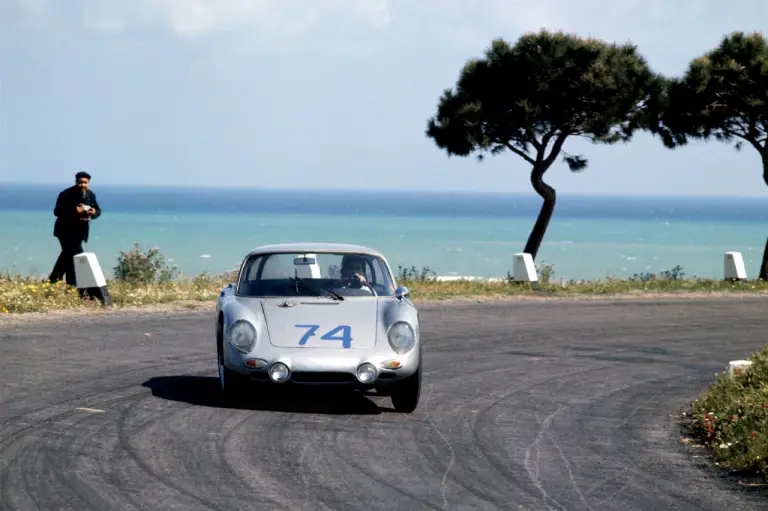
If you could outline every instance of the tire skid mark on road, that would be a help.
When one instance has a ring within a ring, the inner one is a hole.
[[[328,417],[323,417],[322,425],[324,426],[318,433],[325,442],[317,441],[310,443],[303,439],[295,445],[292,450],[301,450],[295,467],[291,472],[295,481],[302,489],[302,509],[309,509],[312,503],[319,503],[327,510],[335,510],[344,507],[344,501],[340,499],[338,489],[326,480],[334,476],[337,485],[345,483],[335,461],[339,460],[339,439],[342,434],[352,434],[359,433],[359,429],[354,429],[344,424],[345,420],[342,415],[332,415]],[[313,415],[303,417],[297,414],[291,414],[286,418],[286,422],[305,421]],[[285,433],[291,433],[290,428],[280,428]],[[287,439],[292,445],[291,439],[282,438],[284,446]],[[313,449],[317,450],[314,455],[308,453]]]
[[[541,402],[537,403],[536,417],[539,427],[536,438],[526,451],[526,468],[531,476],[532,480],[540,490],[544,492],[543,497],[549,501],[550,497],[546,491],[539,475],[539,466],[541,451],[541,446],[544,436],[551,436],[552,421],[577,404],[590,404],[601,401],[608,396],[625,392],[633,388],[650,384],[665,382],[678,379],[680,375],[666,375],[662,377],[653,377],[622,385],[604,392],[594,393],[587,397],[576,397],[563,404],[559,404],[554,412],[550,414],[542,421],[539,411],[542,406]],[[621,457],[623,477],[641,479],[648,478],[643,469],[633,462],[631,458]],[[619,494],[632,485],[626,482],[614,494],[614,496]],[[561,510],[564,506],[563,502],[554,499],[553,503]],[[589,488],[586,492],[582,492],[585,497],[592,492],[594,488]],[[591,505],[584,500],[586,508],[591,510]],[[532,460],[531,455],[534,450],[536,451],[536,458]],[[559,445],[554,446],[562,454],[562,450]],[[599,503],[605,503],[607,499],[602,499]],[[616,367],[618,371],[622,367]],[[633,471],[632,475],[627,473]]]
[[[680,495],[676,484],[658,476],[654,465],[649,466],[643,457],[651,453],[652,458],[670,453],[674,456],[679,452],[680,446],[675,424],[668,428],[662,425],[667,436],[657,450],[652,447],[652,440],[648,438],[654,432],[645,419],[639,425],[635,425],[615,447],[611,453],[611,461],[621,465],[619,475],[607,478],[589,488],[584,494],[593,494],[598,487],[604,487],[608,481],[625,479],[624,483],[615,491],[601,499],[593,501],[595,505],[605,503],[630,489],[636,490],[635,496],[654,499],[656,508],[679,507],[684,504],[693,509],[701,509],[702,503],[708,501],[705,495],[693,496],[689,494]],[[680,385],[690,379],[675,373],[641,381],[618,391],[630,395],[628,405],[637,401],[636,394],[643,395],[643,387],[651,386],[660,388],[656,395],[663,391],[669,391],[669,386]],[[606,416],[620,412],[625,407],[616,407],[616,399],[609,404],[596,400],[587,404],[596,409],[610,408],[606,414],[587,413],[591,417],[600,417],[600,424],[607,424]],[[610,428],[606,434],[615,434],[631,425],[630,421],[618,420],[619,426]],[[620,446],[631,443],[643,448],[627,453],[619,454]],[[642,407],[644,403],[650,403],[650,399],[644,398],[629,410]],[[684,397],[675,399],[674,407],[686,401]],[[663,422],[669,421],[666,414],[662,417],[655,417]],[[691,481],[687,480],[681,484],[691,485]],[[675,395],[684,396],[686,390]],[[763,509],[763,503],[754,509]],[[627,437],[633,441],[628,443]]]
[[[559,442],[547,426],[546,433],[547,437],[558,452],[564,463],[568,474],[568,478],[572,486],[574,491],[579,497],[589,511],[594,511],[594,508],[590,505],[582,491],[577,483],[569,460],[561,448]]]
[[[257,494],[268,500],[271,504],[267,509],[278,509],[291,510],[291,498],[295,497],[293,486],[284,484],[293,475],[283,468],[291,462],[282,450],[277,450],[276,447],[283,445],[279,438],[285,433],[284,425],[290,421],[290,414],[282,413],[276,414],[255,410],[243,412],[244,418],[229,430],[221,443],[221,454],[228,467],[228,471],[249,484],[245,494]],[[240,442],[244,443],[239,450],[240,471],[233,465],[235,458],[226,455],[228,451],[235,448]],[[245,426],[251,419],[257,422],[251,431],[244,431]],[[288,492],[281,491],[287,486]]]
[[[529,390],[535,387],[561,379],[566,376],[573,375],[578,375],[588,372],[616,366],[616,364],[611,364],[596,369],[592,368],[584,370],[580,370],[563,375],[559,375],[555,377],[546,379],[532,385],[525,386],[503,394],[493,402],[488,405],[478,416],[476,422],[483,419],[483,415],[494,406],[498,405],[501,401],[515,394]],[[451,478],[453,482],[485,501],[489,501],[489,489],[487,488],[481,493],[462,481],[459,477],[455,476]],[[486,461],[492,464],[496,464],[496,469],[500,468],[493,455],[483,448],[482,442],[478,440],[473,429],[472,433],[475,438],[475,443],[482,453]],[[473,378],[477,380],[476,387],[488,389],[492,386],[486,381],[482,381],[483,373],[473,373]],[[509,482],[516,479],[513,473],[502,471],[502,475],[506,477],[506,489],[509,489]],[[507,366],[500,368],[494,368],[487,371],[488,374],[500,371],[508,371]],[[532,496],[534,493],[529,490],[525,490],[521,487],[516,490]],[[476,478],[472,481],[477,485],[482,479]],[[486,395],[492,395],[496,393],[491,390],[486,392]],[[464,378],[463,383],[470,384],[469,378]],[[498,505],[505,505],[509,501],[504,501]],[[441,382],[441,386],[445,386],[447,382]],[[551,358],[545,362],[552,362]],[[468,404],[476,404],[476,402],[471,402]],[[467,460],[466,454],[463,459]]]
[[[91,440],[103,431],[105,421],[100,417],[85,416],[83,421],[78,421],[78,424],[91,425],[85,428],[80,428],[76,425],[72,429],[79,432],[72,442],[63,441],[62,437],[56,438],[57,447],[62,451],[52,453],[44,463],[45,467],[54,466],[57,459],[63,457],[71,460],[73,470],[59,470],[53,471],[56,477],[62,484],[67,486],[80,502],[86,503],[89,508],[102,510],[108,508],[108,500],[102,492],[98,492],[84,477],[88,475],[87,461],[89,457],[88,448]],[[85,470],[81,472],[78,467],[84,463],[86,464]],[[121,500],[123,498],[114,496]]]
[[[326,480],[335,476],[336,484],[342,483],[341,473],[334,469],[337,464],[330,461],[338,459],[338,437],[342,434],[353,434],[358,432],[344,424],[343,415],[336,415],[324,416],[317,426],[323,427],[318,432],[321,439],[326,438],[326,442],[317,441],[310,443],[303,439],[299,442],[295,441],[295,436],[286,438],[292,432],[292,428],[287,428],[285,424],[292,424],[306,421],[309,417],[294,413],[285,414],[280,424],[280,439],[283,445],[289,444],[291,453],[299,449],[300,453],[290,477],[301,487],[302,509],[307,509],[314,501],[321,504],[326,509],[338,509],[344,506],[335,487]],[[313,455],[306,454],[313,449],[318,451]],[[286,453],[283,449],[282,456],[286,457]],[[324,465],[325,470],[321,469],[321,464]]]
[[[8,473],[21,474],[21,480],[18,487],[28,503],[41,504],[43,509],[56,504],[52,502],[42,503],[35,498],[35,487],[42,485],[54,489],[59,496],[68,501],[79,501],[84,509],[104,509],[105,502],[96,496],[92,495],[80,488],[80,484],[70,477],[78,475],[75,465],[77,458],[72,447],[77,446],[74,442],[70,443],[72,436],[45,435],[42,439],[32,442],[23,442],[13,459],[15,463],[9,467]],[[79,420],[74,421],[69,427],[76,428],[81,422],[88,422],[90,417],[81,416]],[[3,487],[12,491],[15,485],[3,483]],[[3,505],[4,510],[8,504],[9,509],[14,508],[9,499]],[[54,466],[58,467],[55,471],[48,468]],[[20,466],[18,471],[15,466],[18,462]],[[34,467],[31,471],[28,467]]]
[[[254,417],[254,413],[248,413],[241,410],[230,410],[226,417],[222,417],[222,434],[214,443],[212,453],[216,462],[215,467],[219,467],[225,472],[221,476],[225,477],[229,485],[235,484],[237,487],[228,490],[244,495],[249,494],[254,488],[248,486],[246,482],[237,472],[233,467],[226,455],[226,447],[230,442],[233,436],[237,432],[241,432],[241,428],[251,419]],[[273,506],[277,507],[279,503],[270,497],[265,495],[261,494],[259,499],[267,499]],[[238,415],[244,416],[238,419]],[[233,424],[228,423],[234,420]]]
[[[488,404],[476,415],[471,430],[476,445],[496,471],[497,471],[508,479],[514,480],[516,476],[507,467],[502,465],[488,449],[484,447],[483,441],[479,436],[477,429],[477,424],[483,421],[487,415],[492,409],[508,399],[520,393],[532,390],[536,388],[562,379],[593,372],[596,368],[589,368],[576,370],[539,380],[534,383],[520,387],[510,391],[506,392]],[[612,366],[605,365],[598,368],[598,370],[606,369]],[[531,491],[527,490],[528,495],[534,495]]]
[[[536,420],[539,425],[533,442],[525,450],[525,460],[523,464],[532,482],[544,499],[560,509],[564,506],[563,502],[552,498],[546,490],[540,478],[539,466],[541,451],[541,444],[545,436],[549,439],[552,434],[550,428],[551,422],[565,410],[570,410],[574,405],[582,403],[589,403],[626,390],[637,385],[642,385],[650,382],[665,381],[674,377],[666,376],[661,378],[655,377],[646,380],[629,383],[597,393],[592,393],[587,397],[579,396],[557,406],[555,411],[547,415],[543,422],[539,413],[542,405],[541,401],[537,401],[536,412]],[[514,474],[507,465],[503,465],[484,445],[484,441],[479,436],[479,425],[485,421],[488,413],[503,402],[524,392],[533,390],[539,387],[591,372],[599,373],[601,379],[606,375],[603,371],[611,367],[619,372],[622,368],[617,365],[586,369],[573,372],[546,379],[529,386],[509,392],[498,399],[485,408],[477,417],[473,429],[477,444],[497,470],[501,471],[507,478],[514,478]],[[591,505],[586,501],[585,495],[574,486],[574,490],[589,510]],[[570,475],[571,484],[575,485],[573,471]],[[555,448],[563,455],[559,443]],[[518,406],[510,405],[511,409],[519,409]],[[536,458],[531,458],[535,450]]]
[[[108,439],[111,443],[108,456],[104,456],[101,466],[106,480],[111,483],[109,490],[123,496],[127,492],[131,503],[138,509],[145,509],[147,504],[140,498],[150,493],[152,483],[159,482],[152,472],[147,472],[136,460],[137,454],[130,446],[126,447],[120,432],[126,417],[141,404],[152,397],[145,395],[135,395],[125,408],[119,410],[105,433],[110,432]],[[138,425],[138,429],[142,429],[147,426],[158,422],[179,412],[178,408],[166,405],[162,407],[152,407],[146,406],[141,409],[153,414]],[[153,496],[153,505],[158,506],[160,497],[156,492],[151,492]],[[140,479],[143,474],[145,482],[141,484]]]
[[[347,457],[339,455],[339,459],[351,467],[355,469],[356,472],[365,476],[382,487],[404,498],[408,502],[416,502],[424,506],[421,509],[427,508],[442,511],[442,507],[423,499],[417,496],[413,493],[399,487],[395,484],[388,481],[384,478],[374,473],[370,470],[359,463],[353,461]]]
[[[24,478],[27,498],[35,500],[35,495],[38,495],[39,478],[40,474],[37,470],[26,471],[23,469],[35,460],[34,456],[25,456],[32,447],[23,444],[20,451],[12,455],[8,454],[16,443],[22,443],[26,440],[36,440],[35,449],[45,448],[45,441],[52,439],[65,440],[72,437],[77,438],[77,431],[75,426],[79,423],[90,420],[101,429],[105,426],[103,416],[83,415],[68,407],[64,410],[42,419],[15,432],[0,444],[0,455],[7,463],[0,477],[0,488],[12,488],[8,481],[12,474],[20,473],[25,474]],[[49,473],[54,466],[61,477],[76,471],[59,470],[58,465],[64,460],[70,459],[66,456],[57,456],[42,464],[42,473]],[[124,395],[108,400],[109,404],[115,407],[132,400],[141,390],[128,395]],[[69,417],[75,418],[74,422],[66,425],[66,429],[62,431],[58,425],[54,430],[47,429],[58,420]],[[6,492],[1,492],[0,500],[3,504],[2,509],[14,509],[13,505],[7,498]],[[86,508],[101,510],[105,508],[101,502],[97,506],[89,505],[90,498],[81,499]],[[34,485],[29,482],[29,476],[33,473],[37,473]],[[21,470],[12,470],[16,462],[21,464]],[[31,433],[41,432],[37,438],[31,437]],[[44,410],[31,411],[28,415],[37,413]],[[99,394],[92,394],[93,398]],[[41,465],[37,463],[38,470]],[[124,390],[128,387],[117,389]]]
[[[147,390],[133,382],[128,384],[110,388],[105,391],[93,393],[86,393],[64,400],[53,406],[45,406],[27,411],[3,422],[4,428],[9,424],[24,419],[22,427],[8,434],[3,428],[0,438],[0,452],[4,453],[14,442],[29,432],[43,429],[55,424],[60,419],[78,414],[72,403],[83,401],[95,406],[110,409],[133,399],[139,394],[145,394]],[[104,398],[115,393],[121,393],[129,389],[136,390],[127,394]],[[35,415],[43,415],[37,419]]]
[[[418,447],[429,464],[437,472],[442,469],[441,490],[447,491],[449,483],[467,492],[478,500],[494,506],[490,509],[500,509],[509,505],[509,497],[506,493],[502,495],[496,494],[502,489],[496,486],[489,486],[487,474],[478,475],[479,465],[487,462],[482,456],[470,458],[467,454],[463,455],[460,463],[450,464],[443,464],[434,454],[437,449],[435,445],[424,442],[419,442]],[[441,394],[434,393],[435,384],[430,384],[431,392],[430,396],[435,403],[433,407],[426,407],[425,412],[429,414],[432,429],[437,429],[437,423],[443,415],[447,415],[447,420],[458,427],[458,435],[451,443],[451,450],[455,453],[455,446],[459,446],[474,449],[474,444],[466,442],[461,432],[467,422],[465,418],[467,409],[477,406],[480,399],[480,389],[483,388],[486,394],[494,394],[487,382],[478,381],[474,395],[466,398],[464,404],[457,407],[458,419],[454,413],[446,414],[445,409],[439,406],[435,396],[455,396],[458,390],[441,382],[440,387],[444,388]],[[438,432],[444,432],[443,436],[447,439],[455,430],[450,427],[441,427]],[[465,479],[459,475],[469,471],[479,476]],[[503,486],[503,490],[509,491],[510,485],[506,480]],[[444,507],[447,507],[446,499],[443,499]]]
[[[343,432],[335,428],[333,422],[325,429],[332,434],[334,442],[333,443],[336,447],[333,451],[333,455],[340,461],[353,469],[355,473],[364,475],[373,482],[377,483],[379,486],[404,498],[406,503],[411,504],[415,502],[421,505],[420,509],[433,509],[441,511],[441,507],[417,495],[413,491],[408,491],[387,480],[382,476],[375,473],[369,468],[360,463],[356,460],[350,458],[345,449],[341,447],[342,443],[340,434]],[[405,431],[413,431],[413,429],[406,430],[405,425],[413,426],[408,417],[401,426],[397,435],[397,440],[408,438]],[[376,459],[378,453],[374,453],[371,459]],[[421,415],[420,411],[418,410],[412,415]],[[408,451],[406,446],[399,442],[399,445],[403,447]],[[362,433],[370,431],[366,427]],[[416,426],[423,423],[421,420]]]
[[[119,416],[116,423],[119,452],[125,454],[135,463],[137,467],[159,483],[198,503],[217,511],[223,511],[216,503],[185,488],[181,485],[175,483],[168,477],[158,472],[148,463],[142,459],[131,443],[131,438],[146,427],[157,422],[166,417],[185,410],[183,408],[171,409],[165,413],[158,414],[147,419],[136,426],[130,427],[131,435],[128,431],[129,427],[128,423],[132,414],[143,400],[139,399],[129,405]]]
[[[551,511],[553,505],[558,509],[562,511],[567,511],[560,502],[550,496],[541,480],[540,471],[541,442],[545,434],[548,430],[553,419],[562,411],[563,407],[559,407],[556,411],[547,416],[543,422],[537,410],[536,417],[540,427],[534,440],[525,451],[524,467],[528,473],[530,479],[536,488],[540,493],[548,508]],[[536,458],[531,462],[531,453],[536,450]]]
[[[0,444],[0,452],[5,452],[18,440],[31,432],[42,430],[47,433],[62,434],[61,427],[68,428],[70,425],[60,425],[56,422],[65,418],[75,418],[82,415],[78,413],[71,407],[71,403],[84,397],[79,397],[65,402],[69,406],[61,405],[32,410],[19,417],[26,419],[19,429],[14,430],[9,434],[3,429]],[[98,401],[99,405],[111,408],[130,400],[137,394],[143,392],[142,389],[126,395],[121,395],[102,401]],[[123,391],[129,388],[136,388],[135,384],[114,388],[110,393]],[[105,394],[89,394],[85,399],[92,399]],[[46,430],[51,426],[55,426],[54,430]],[[34,415],[42,415],[39,419]]]
[[[456,460],[456,454],[454,449],[450,442],[433,421],[429,409],[429,399],[432,395],[434,389],[434,385],[429,385],[429,391],[425,399],[424,408],[428,423],[440,437],[447,447],[450,453],[450,458],[446,466],[442,476],[440,486],[443,503],[443,510],[447,509],[449,503],[447,495],[447,479],[451,468],[454,464]],[[462,411],[459,421],[463,418],[463,407],[461,407]]]
[[[123,390],[139,386],[135,381],[115,387],[107,386],[94,393],[92,388],[94,379],[98,379],[100,375],[88,376],[84,381],[74,382],[68,384],[69,388],[87,384],[88,388],[84,393],[55,402],[55,406],[60,406],[78,401],[87,401],[92,398],[116,391]],[[140,369],[141,373],[151,372],[156,369],[163,369],[195,363],[210,359],[210,357],[202,357],[199,356],[179,361],[144,366]],[[51,391],[61,389],[60,383],[31,387],[27,393],[47,394]],[[2,419],[3,424],[20,420],[29,414],[41,410],[39,401],[35,403],[36,408]],[[118,380],[127,375],[135,375],[137,371],[134,367],[118,372],[104,371],[111,381]],[[3,402],[3,409],[10,409],[11,405],[19,401],[23,402],[27,399],[25,394]],[[44,408],[50,405],[45,405]]]

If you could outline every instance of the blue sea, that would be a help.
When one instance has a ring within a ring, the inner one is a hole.
[[[502,277],[511,270],[513,254],[522,250],[541,206],[541,199],[535,195],[378,191],[238,190],[93,186],[104,214],[91,224],[91,238],[85,249],[96,254],[106,274],[110,274],[120,251],[130,250],[137,241],[143,249],[157,247],[188,276],[205,271],[217,273],[235,268],[246,251],[261,244],[301,241],[357,242],[383,251],[392,266],[427,266],[440,275]],[[722,278],[724,251],[742,251],[749,276],[756,277],[768,233],[768,199],[762,198],[590,197],[560,195],[547,234],[536,261],[554,265],[555,279],[591,279],[663,271],[680,264],[687,275]],[[53,235],[53,205],[61,186],[4,185],[0,185],[0,271],[31,275],[48,275],[60,247]]]

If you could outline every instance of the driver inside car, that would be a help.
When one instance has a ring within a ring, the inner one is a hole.
[[[341,270],[341,276],[340,283],[344,284],[348,284],[352,287],[360,287],[363,285],[368,285],[365,275],[365,261],[360,256],[346,256],[342,259]]]

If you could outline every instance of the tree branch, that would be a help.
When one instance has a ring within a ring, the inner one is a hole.
[[[543,162],[544,170],[547,170],[553,163],[559,154],[565,141],[569,134],[569,132],[565,131],[561,131],[555,140],[552,149],[550,153]]]
[[[548,132],[543,136],[537,155],[536,161],[534,165],[538,168],[539,167],[543,167],[543,171],[547,170],[551,164],[549,165],[545,165],[545,155],[549,142],[556,132],[557,131],[553,129]]]
[[[505,141],[504,144],[509,150],[522,157],[523,158],[532,165],[535,165],[536,162],[529,156],[520,150],[511,145],[509,142]]]
[[[537,151],[538,152],[540,152],[542,148],[542,145],[536,138],[535,132],[531,129],[530,128],[526,130],[526,132],[530,140],[530,142]]]
[[[743,126],[749,123],[734,121],[732,120],[725,123],[725,130],[733,134],[742,138],[749,136],[749,129]]]
[[[765,149],[761,147],[757,139],[740,133],[733,132],[734,135],[750,143],[758,152],[759,153],[763,153],[761,152]]]

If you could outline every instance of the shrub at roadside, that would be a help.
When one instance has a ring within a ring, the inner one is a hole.
[[[118,257],[118,262],[113,270],[114,280],[110,284],[111,293],[116,304],[126,306],[137,306],[182,301],[214,301],[222,287],[236,278],[236,272],[217,275],[202,274],[189,279],[180,278],[180,273],[177,267],[171,264],[159,248],[152,248],[143,253],[139,243],[135,243],[134,248],[128,252],[121,251]]]
[[[165,283],[171,282],[179,273],[177,267],[169,264],[165,255],[161,253],[159,248],[152,248],[145,253],[141,251],[140,243],[136,242],[133,249],[129,252],[121,251],[119,255],[117,265],[112,269],[115,280],[136,284]]]
[[[754,472],[768,483],[768,345],[749,358],[754,363],[741,374],[731,377],[727,373],[720,376],[707,392],[693,402],[689,426],[691,434],[710,449],[714,458],[720,465],[733,470]]]

